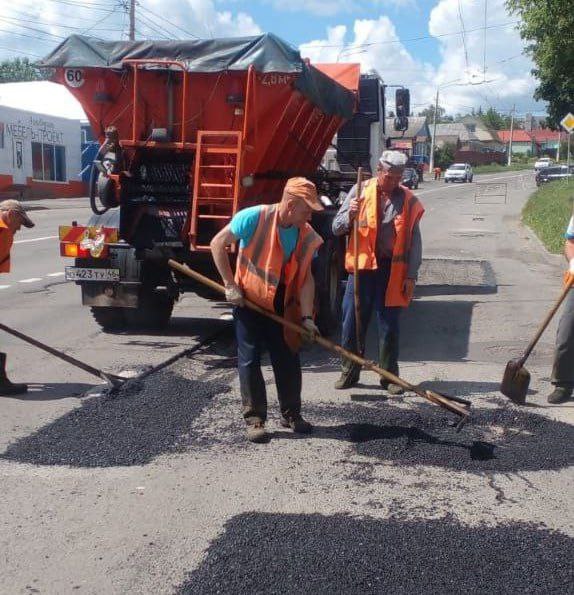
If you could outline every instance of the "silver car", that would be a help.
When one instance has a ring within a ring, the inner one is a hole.
[[[445,173],[444,179],[445,183],[452,182],[464,182],[464,183],[473,181],[473,174],[472,167],[467,163],[455,163],[448,168]]]

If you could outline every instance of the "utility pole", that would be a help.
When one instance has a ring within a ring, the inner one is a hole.
[[[135,0],[130,0],[129,13],[129,40],[134,42],[135,38]]]
[[[513,133],[514,121],[515,105],[513,105],[513,108],[511,113],[511,117],[510,134],[508,148],[508,154],[507,165],[510,166],[512,161],[512,149]]]
[[[557,163],[559,163],[560,159],[560,154],[561,136],[561,132],[559,129],[558,134],[558,143],[556,159]]]
[[[435,143],[436,133],[437,117],[439,98],[439,88],[437,87],[435,106],[433,116],[433,130],[431,138],[431,143],[429,165],[429,173],[431,173],[434,168],[434,157]]]
[[[570,175],[570,169],[571,149],[571,142],[572,132],[568,133],[567,155],[567,175],[566,179],[568,184],[570,179],[569,173]]]

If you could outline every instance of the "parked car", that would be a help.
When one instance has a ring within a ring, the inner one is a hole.
[[[553,166],[545,167],[537,171],[535,177],[536,184],[537,186],[554,181],[571,177],[574,177],[574,166],[570,166],[570,171],[568,172],[568,165],[559,165],[557,166]]]
[[[548,167],[554,164],[553,160],[549,157],[541,157],[535,162],[534,167],[535,171],[539,171],[540,170]]]
[[[411,189],[417,189],[419,184],[419,175],[417,171],[412,168],[405,168],[403,172],[402,185],[407,187]]]
[[[473,181],[473,174],[472,167],[467,163],[455,163],[448,168],[445,173],[444,178],[445,183],[458,181],[464,183]]]

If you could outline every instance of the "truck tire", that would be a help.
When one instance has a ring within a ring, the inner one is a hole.
[[[127,324],[124,316],[125,308],[108,307],[91,307],[90,310],[95,321],[101,328],[105,332],[113,332],[126,329]]]
[[[165,328],[168,324],[173,310],[174,300],[165,290],[156,289],[142,288],[139,298],[139,304],[137,308],[128,308],[124,309],[124,315],[129,327],[139,329],[160,330]]]

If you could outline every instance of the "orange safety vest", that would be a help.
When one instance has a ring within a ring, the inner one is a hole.
[[[288,262],[284,264],[284,253],[279,237],[278,204],[262,206],[256,229],[248,245],[244,248],[240,248],[237,260],[235,280],[247,298],[263,308],[274,312],[274,300],[280,281],[285,282],[284,318],[298,324],[302,323],[299,297],[301,289],[310,271],[313,255],[324,241],[307,222],[300,228],[296,246]],[[299,334],[284,327],[284,336],[287,343],[295,353],[301,345],[301,338]]]
[[[407,277],[408,265],[413,229],[424,213],[424,208],[413,193],[405,187],[399,186],[404,195],[403,211],[394,218],[393,223],[395,228],[396,238],[393,250],[390,277],[385,297],[385,305],[405,307],[409,305],[411,297],[403,293],[403,285]],[[376,178],[372,178],[365,185],[358,215],[358,270],[376,270],[378,265],[376,258],[376,241],[379,222]],[[345,263],[346,270],[350,273],[354,273],[354,242],[351,235],[348,242]]]
[[[13,242],[14,235],[1,218],[0,221],[0,273],[10,273],[10,253]]]

